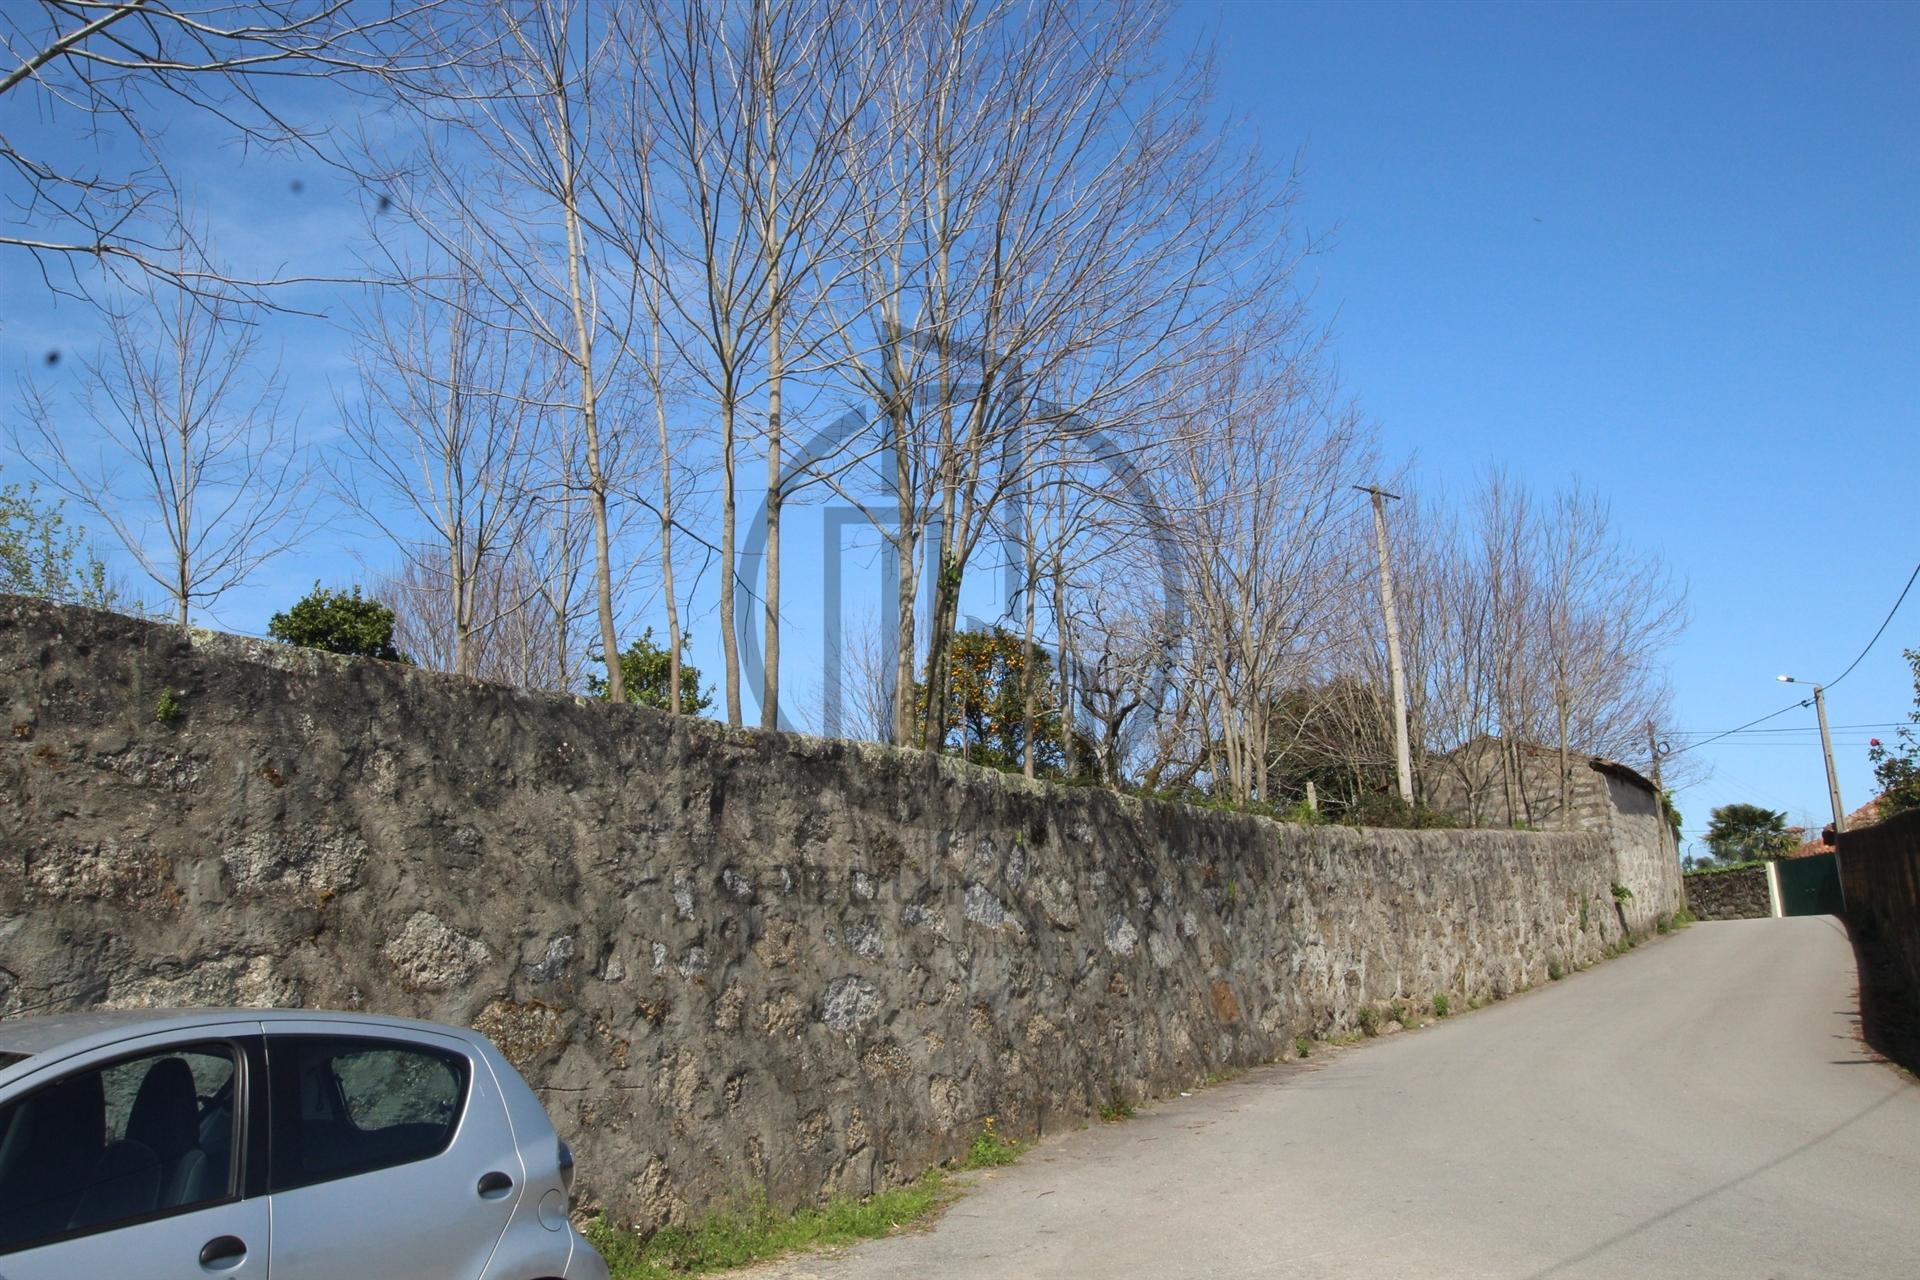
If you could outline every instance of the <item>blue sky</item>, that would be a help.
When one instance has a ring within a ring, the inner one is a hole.
[[[1303,224],[1332,242],[1315,263],[1319,309],[1334,318],[1342,373],[1394,449],[1418,453],[1421,484],[1464,489],[1492,461],[1546,489],[1577,476],[1611,497],[1617,518],[1689,582],[1692,623],[1671,658],[1679,730],[1726,730],[1796,700],[1777,673],[1831,680],[1865,644],[1920,557],[1914,497],[1920,480],[1920,5],[1330,5],[1239,2],[1189,5],[1180,22],[1190,37],[1219,36],[1222,92],[1277,153],[1297,149],[1304,171]],[[1692,836],[1715,804],[1748,799],[1824,822],[1828,809],[1811,708],[1764,725],[1797,731],[1729,739],[1698,751],[1711,773],[1679,797]],[[1876,649],[1828,699],[1835,726],[1894,721],[1913,705],[1900,647],[1920,647],[1920,588]],[[1862,730],[1836,732],[1843,797],[1854,807],[1870,795]]]
[[[1327,5],[1189,3],[1174,23],[1181,40],[1219,39],[1223,106],[1242,115],[1274,157],[1299,156],[1302,227],[1327,241],[1310,268],[1346,384],[1378,424],[1389,454],[1416,454],[1423,489],[1462,492],[1493,462],[1546,491],[1577,477],[1611,497],[1618,520],[1689,583],[1693,623],[1672,654],[1676,746],[1794,702],[1777,672],[1831,679],[1859,652],[1920,556],[1913,492],[1920,477],[1920,5]],[[188,186],[230,254],[249,267],[334,272],[350,264],[362,223],[359,195],[322,169],[225,150],[202,124],[181,120],[170,134]],[[1679,797],[1693,835],[1713,805],[1749,799],[1821,822],[1827,806],[1811,710],[1794,710],[1756,733],[1701,748],[1698,781]],[[324,444],[346,375],[345,298],[308,289],[293,304],[329,311],[329,321],[277,317],[272,332],[302,424]],[[50,303],[29,264],[0,254],[0,369],[44,375],[44,353],[90,348],[98,325],[85,306]],[[218,611],[217,623],[251,633],[318,577],[350,581],[386,564],[365,534],[341,526],[323,529]],[[1912,705],[1900,647],[1920,645],[1920,588],[1877,648],[1830,698],[1835,725],[1883,725]],[[809,701],[820,620],[815,588],[790,586],[789,695]],[[1869,794],[1864,728],[1840,730],[1841,785],[1850,806]],[[718,672],[711,617],[697,620],[696,661]],[[0,124],[32,145],[45,126],[16,116]],[[21,477],[1,444],[0,475]]]

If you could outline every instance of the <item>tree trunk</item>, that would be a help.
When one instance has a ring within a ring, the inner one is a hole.
[[[742,723],[739,653],[735,632],[736,518],[736,464],[735,453],[736,401],[730,386],[722,398],[722,498],[719,599],[719,619],[722,638],[727,724],[737,727]]]
[[[1556,703],[1558,727],[1559,781],[1559,794],[1562,830],[1569,831],[1574,829],[1570,792],[1569,731],[1568,699],[1563,686],[1557,693]]]
[[[608,698],[617,704],[626,700],[611,593],[611,552],[607,500],[607,482],[602,468],[597,410],[592,325],[587,314],[580,269],[584,250],[574,184],[571,126],[562,103],[563,137],[567,144],[561,148],[563,211],[566,232],[569,304],[575,331],[574,361],[580,378],[580,412],[585,442],[589,504],[595,539],[595,586]]]
[[[780,567],[782,499],[782,402],[784,369],[783,328],[785,324],[779,218],[779,185],[774,106],[775,83],[770,24],[764,0],[760,0],[760,58],[763,137],[764,222],[761,237],[767,273],[768,337],[767,373],[768,377],[766,532],[764,618],[764,655],[761,725],[768,730],[779,729],[780,637]]]
[[[660,557],[667,623],[669,652],[668,675],[668,710],[675,715],[682,713],[682,634],[676,595],[672,551],[672,512],[673,506],[671,444],[664,402],[659,326],[657,316],[653,323],[651,365],[657,434],[660,454],[661,494],[659,517],[660,537]]]
[[[1035,746],[1039,682],[1036,678],[1035,624],[1036,620],[1035,596],[1038,585],[1038,558],[1034,543],[1035,530],[1029,517],[1026,539],[1026,569],[1024,591],[1022,691],[1023,712],[1022,752],[1024,776],[1030,779],[1036,777]]]

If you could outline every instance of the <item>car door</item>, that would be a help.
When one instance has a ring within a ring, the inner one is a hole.
[[[379,1275],[415,1280],[473,1280],[480,1276],[518,1202],[525,1175],[497,1083],[486,1064],[459,1038],[369,1024],[273,1022],[266,1027],[270,1085],[270,1194],[274,1226],[272,1268],[273,1280],[358,1280]]]
[[[196,1029],[177,1038],[148,1036],[55,1063],[14,1083],[0,1103],[0,1280],[75,1280],[97,1276],[138,1280],[266,1280],[270,1259],[270,1215],[265,1195],[246,1197],[248,1114],[259,1087],[259,1055],[245,1048],[260,1027],[252,1023]]]

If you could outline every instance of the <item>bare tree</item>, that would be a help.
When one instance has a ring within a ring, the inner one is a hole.
[[[484,681],[521,687],[567,691],[577,686],[577,668],[565,646],[565,621],[554,616],[543,589],[550,579],[521,547],[510,556],[490,558],[475,565],[469,591],[478,625],[461,634],[461,620],[455,617],[456,598],[447,589],[444,571],[429,554],[404,557],[397,571],[380,579],[374,593],[396,613],[395,643],[415,664],[435,670],[458,671]]]
[[[1125,437],[1130,425],[1147,422],[1181,380],[1166,376],[1210,350],[1238,307],[1282,285],[1293,256],[1276,242],[1291,184],[1262,172],[1252,151],[1235,151],[1206,110],[1207,64],[1196,58],[1162,81],[1146,70],[1159,55],[1164,8],[1153,4],[1019,6],[994,0],[932,0],[903,9],[876,92],[850,145],[849,176],[857,206],[847,228],[860,278],[835,304],[860,315],[837,326],[848,346],[838,367],[876,411],[875,452],[852,451],[855,462],[874,458],[891,507],[869,509],[894,542],[900,629],[895,737],[929,746],[944,739],[939,707],[918,726],[913,699],[918,582],[931,568],[926,681],[941,688],[967,571],[980,547],[1019,521],[1003,511],[1031,487],[1029,472],[1064,438]],[[839,492],[860,503],[859,484],[841,482]]]
[[[75,409],[62,411],[44,387],[26,386],[24,421],[14,425],[14,444],[44,481],[96,513],[144,574],[168,596],[178,625],[187,626],[195,609],[207,609],[295,540],[304,517],[306,461],[293,425],[280,417],[280,375],[259,370],[259,332],[242,306],[214,298],[150,289],[137,297],[143,306],[108,311],[108,337],[100,354],[83,369]]]
[[[1224,367],[1202,402],[1212,429],[1183,435],[1178,456],[1186,501],[1186,562],[1194,613],[1188,678],[1206,689],[1208,773],[1223,793],[1239,801],[1270,800],[1267,774],[1277,750],[1275,711],[1281,692],[1312,677],[1363,570],[1354,531],[1352,484],[1374,465],[1369,437],[1355,414],[1332,397],[1333,388],[1317,367],[1318,345],[1310,339],[1275,369],[1270,347],[1250,345]]]
[[[816,302],[840,269],[826,258],[845,205],[839,176],[848,121],[869,85],[859,61],[879,57],[878,45],[856,38],[858,8],[844,0],[756,1],[737,7],[691,0],[627,13],[621,27],[632,91],[615,165],[623,180],[610,186],[603,222],[609,237],[626,245],[646,284],[655,345],[665,338],[678,368],[714,412],[719,471],[718,606],[728,722],[741,721],[741,677],[736,628],[740,588],[737,497],[740,452],[757,434],[766,460],[765,511],[764,671],[759,700],[763,727],[779,725],[782,514],[794,484],[784,465],[790,378],[810,370],[820,339]],[[756,434],[749,405],[764,392],[766,413]]]
[[[665,334],[689,375],[702,384],[716,411],[719,455],[718,609],[727,722],[741,724],[741,673],[736,633],[738,453],[744,407],[753,390],[756,360],[766,334],[764,263],[750,239],[750,194],[744,181],[754,144],[753,75],[723,7],[689,0],[684,4],[629,11],[621,16],[621,45],[644,55],[627,66],[634,98],[626,117],[631,146],[626,157],[627,188],[651,197],[640,211],[623,208],[609,192],[607,222],[616,227],[644,227],[644,248],[631,253],[638,269],[649,276],[655,338]]]
[[[512,341],[515,331],[490,312],[490,301],[469,260],[456,265],[445,285],[426,280],[399,301],[380,297],[362,318],[358,363],[362,399],[341,409],[345,444],[333,474],[344,498],[393,542],[410,566],[402,579],[414,590],[436,581],[446,594],[453,672],[477,675],[473,639],[525,605],[526,599],[498,590],[507,579],[495,566],[512,560],[524,572],[521,546],[531,536],[537,465],[546,443],[543,407],[554,398],[553,378],[537,345]]]
[[[448,37],[435,76],[414,79],[408,103],[425,123],[419,151],[379,162],[403,191],[403,209],[441,257],[456,263],[488,291],[489,313],[512,327],[520,341],[540,346],[566,371],[566,392],[546,407],[563,412],[570,426],[568,482],[576,484],[592,531],[592,574],[601,654],[612,697],[624,698],[616,614],[615,527],[608,496],[620,487],[618,433],[603,419],[602,408],[625,372],[630,327],[636,314],[633,275],[616,269],[592,229],[590,216],[607,176],[594,106],[602,76],[612,64],[613,35],[597,8],[572,0],[486,0],[472,8],[470,22],[498,33],[483,56],[459,49],[459,37]]]
[[[1603,502],[1577,484],[1543,501],[1496,470],[1484,479],[1462,519],[1434,504],[1412,504],[1397,534],[1398,588],[1406,631],[1412,709],[1423,793],[1443,793],[1464,819],[1474,823],[1573,822],[1573,781],[1587,755],[1641,759],[1646,721],[1663,716],[1668,694],[1658,657],[1685,619],[1684,595],[1656,557],[1635,548],[1614,524]],[[1353,652],[1369,680],[1382,679],[1377,634]]]
[[[0,231],[0,247],[32,255],[50,289],[85,294],[88,268],[102,268],[127,285],[154,280],[197,292],[262,302],[295,277],[235,271],[220,264],[195,225],[181,219],[177,183],[162,139],[166,122],[191,114],[214,123],[251,147],[293,148],[338,164],[324,131],[297,125],[274,89],[293,79],[361,87],[411,79],[443,59],[465,56],[466,48],[423,44],[419,35],[440,0],[372,7],[335,0],[168,0],[22,0],[0,6],[0,103],[105,140],[103,147],[59,151],[31,147],[0,133],[0,196],[15,212],[15,226]]]

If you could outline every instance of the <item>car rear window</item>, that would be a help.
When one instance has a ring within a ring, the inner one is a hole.
[[[394,1040],[289,1035],[270,1038],[272,1093],[271,1187],[279,1191],[429,1158],[446,1150],[457,1128],[466,1098],[470,1067],[464,1055],[437,1048]]]
[[[0,1070],[25,1060],[28,1055],[10,1052],[0,1051]]]

